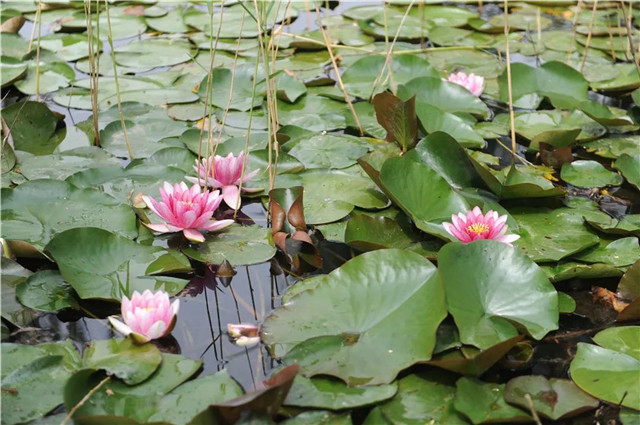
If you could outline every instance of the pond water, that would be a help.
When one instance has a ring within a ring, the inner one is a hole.
[[[214,3],[211,17],[206,2],[166,1],[110,1],[114,48],[121,88],[116,89],[101,4],[98,121],[101,148],[91,146],[95,136],[87,59],[89,47],[83,2],[44,0],[40,27],[36,1],[3,1],[4,19],[26,17],[23,26],[2,36],[2,142],[3,340],[3,405],[2,423],[60,423],[73,407],[75,423],[213,423],[366,424],[456,424],[493,422],[605,423],[640,424],[640,345],[640,66],[640,13],[632,3],[547,1],[509,2],[509,37],[504,36],[502,2],[368,1],[329,2],[317,16],[313,1]],[[200,155],[209,152],[203,102],[209,102],[217,154],[251,152],[246,172],[256,170],[237,214],[223,204],[213,216],[219,220],[233,218],[238,224],[218,233],[208,233],[204,243],[190,243],[180,234],[158,234],[141,225],[163,221],[139,202],[142,195],[156,197],[163,181],[183,181]],[[113,348],[123,340],[105,317],[119,313],[119,300],[133,288],[165,289],[180,300],[179,318],[170,335],[150,343],[161,351],[203,363],[169,377],[161,367],[170,361],[149,345]],[[240,347],[226,333],[230,322],[261,325],[262,344]],[[221,38],[208,97],[209,35],[222,10]],[[253,12],[261,6],[267,58],[263,61]],[[25,45],[39,32],[43,49],[39,66]],[[230,280],[216,275],[221,258],[228,258],[236,272]],[[458,85],[446,80],[460,71],[481,77],[477,94],[470,74]],[[70,339],[82,355],[62,348],[36,345]],[[266,215],[270,200],[284,210],[275,226]],[[125,132],[116,105],[116,94],[123,95]],[[144,349],[159,356],[152,369]],[[486,217],[465,215],[476,206]],[[511,67],[505,67],[508,39]]]

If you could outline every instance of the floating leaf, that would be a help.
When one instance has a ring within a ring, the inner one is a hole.
[[[143,382],[156,371],[162,361],[162,356],[159,350],[153,344],[136,345],[130,337],[123,339],[115,339],[95,341],[85,350],[83,358],[83,366],[86,368],[103,369],[110,375],[114,375],[122,380],[129,385],[134,385]]]
[[[505,384],[486,383],[476,379],[463,377],[456,382],[457,391],[456,392],[454,405],[457,410],[469,417],[474,424],[478,424],[490,422],[527,422],[531,421],[531,417],[527,412],[510,405],[504,400]]]
[[[275,255],[276,249],[273,244],[270,230],[262,228],[258,226],[247,226],[234,225],[222,231],[206,235],[205,242],[184,250],[185,254],[194,259],[212,264],[221,264],[225,259],[235,266],[261,263],[267,261]]]
[[[406,101],[403,101],[399,98],[388,92],[378,93],[374,98],[372,102],[375,108],[375,114],[380,124],[387,130],[386,141],[397,143],[404,153],[414,146],[417,140],[417,117],[415,111],[415,95]]]
[[[2,236],[8,239],[28,242],[40,250],[57,234],[69,229],[92,226],[109,230],[128,238],[136,237],[135,216],[129,206],[122,204],[114,198],[99,191],[91,189],[80,190],[68,183],[54,180],[35,180],[23,184],[14,189],[2,189]]]
[[[453,243],[447,244],[440,250],[438,258],[440,280],[445,288],[448,308],[453,317],[460,332],[460,338],[463,343],[475,345],[480,348],[486,348],[517,335],[518,331],[513,323],[517,323],[536,339],[540,339],[549,332],[558,328],[558,308],[557,293],[542,270],[525,255],[505,244],[491,240],[481,240],[469,244]]]
[[[398,392],[394,398],[372,410],[363,425],[394,424],[392,425],[424,425],[432,422],[441,424],[454,425],[468,424],[468,422],[454,407],[455,389],[452,378],[440,372],[430,371],[426,373],[414,374],[405,377],[398,381]]]
[[[304,165],[306,169],[320,168],[329,169],[341,169],[354,165],[358,158],[369,152],[369,146],[361,139],[353,136],[340,134],[320,134],[307,139],[300,140],[287,152],[297,159]]]
[[[130,297],[133,291],[142,292],[147,289],[154,291],[163,290],[174,296],[186,285],[187,281],[180,278],[148,276],[155,271],[156,265],[166,256],[170,257],[169,266],[158,270],[165,273],[190,270],[189,261],[179,253],[168,253],[164,248],[139,244],[129,239],[98,228],[86,227],[64,231],[55,236],[45,248],[58,264],[61,273],[65,280],[71,284],[81,298],[99,298],[118,301],[124,296]]]
[[[67,308],[79,308],[75,293],[68,283],[65,282],[59,272],[54,270],[42,270],[32,275],[25,281],[16,286],[16,296],[22,305],[37,310],[53,312]]]
[[[591,248],[572,256],[571,258],[588,263],[603,263],[610,264],[617,267],[627,266],[631,264],[640,257],[640,247],[638,243],[638,238],[634,237],[629,237],[616,240],[612,242],[602,239],[599,246]]]
[[[399,371],[418,361],[428,361],[435,344],[435,331],[445,315],[442,289],[435,277],[435,268],[419,255],[399,250],[378,250],[356,257],[331,273],[314,278],[314,287],[291,297],[284,306],[274,311],[266,320],[262,328],[263,341],[269,345],[274,356],[285,357],[286,362],[300,364],[303,375],[327,374],[338,377],[351,385],[366,384],[371,385],[391,382]],[[366,297],[367,303],[354,302],[345,310],[332,300],[360,300]],[[368,357],[372,362],[361,362],[362,355]],[[405,335],[421,335],[421,338],[406,338]],[[403,332],[396,332],[401,327]]]
[[[530,407],[525,395],[529,395],[536,412],[552,420],[557,420],[577,415],[586,411],[592,410],[598,407],[599,401],[582,391],[570,380],[552,378],[548,379],[542,376],[521,376],[512,379],[507,383],[504,395],[506,401],[526,409]]]
[[[55,136],[58,119],[43,103],[32,101],[25,101],[10,105],[2,110],[3,119],[10,131],[13,139],[15,149],[29,152],[36,155],[52,153],[62,139]]]
[[[345,385],[342,381],[330,378],[322,377],[306,378],[300,375],[297,375],[284,403],[284,405],[335,410],[340,410],[364,406],[380,402],[393,397],[397,391],[397,384],[393,383],[388,385],[353,387]]]
[[[615,166],[622,174],[626,178],[628,182],[635,186],[640,191],[640,153],[633,156],[627,154],[623,154],[615,161]]]
[[[609,185],[619,186],[624,181],[619,174],[609,171],[601,164],[595,161],[585,160],[578,160],[562,165],[561,178],[567,182],[575,186],[588,188],[595,187],[601,187]]]

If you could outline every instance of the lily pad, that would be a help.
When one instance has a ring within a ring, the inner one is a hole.
[[[577,415],[586,411],[592,410],[598,407],[599,401],[582,391],[570,380],[552,378],[548,379],[542,376],[522,376],[511,379],[507,384],[504,396],[506,401],[526,409],[530,406],[525,396],[528,394],[536,412],[552,420],[558,420]]]
[[[120,160],[106,152],[102,149],[94,146],[86,146],[62,152],[58,154],[42,155],[28,157],[21,160],[20,172],[29,180],[42,179],[48,179],[63,180],[75,173],[89,168],[120,165]]]
[[[255,264],[267,261],[275,255],[276,249],[273,244],[270,230],[262,228],[258,226],[248,226],[232,225],[231,227],[219,232],[206,235],[205,242],[198,244],[194,247],[187,248],[183,250],[185,254],[194,259],[212,264],[220,264],[225,260],[229,261],[233,266]]]
[[[564,164],[562,167],[561,176],[566,182],[575,186],[588,188],[595,187],[601,187],[609,185],[619,186],[624,181],[619,174],[608,170],[598,162],[589,160],[579,160]]]
[[[23,184],[14,189],[2,189],[2,237],[12,240],[21,240],[31,244],[40,250],[57,234],[66,230],[81,227],[96,227],[112,231],[124,237],[131,238],[136,236],[135,216],[129,206],[122,204],[114,198],[99,191],[91,189],[80,190],[68,183],[54,180],[34,180]],[[46,210],[42,205],[47,205]]]
[[[306,169],[319,168],[334,168],[336,169],[345,168],[355,164],[357,159],[365,154],[369,151],[369,146],[359,138],[347,135],[331,134],[320,134],[298,142],[287,152],[296,158],[304,165]]]
[[[388,399],[394,396],[397,391],[397,383],[385,385],[352,387],[346,385],[341,381],[334,379],[323,377],[306,378],[298,374],[294,380],[294,382],[285,400],[284,405],[301,407],[306,407],[335,410],[348,409],[377,403]]]
[[[27,64],[20,60],[7,56],[0,56],[0,69],[1,73],[0,78],[0,84],[2,88],[8,87],[9,86],[26,75],[27,69]]]
[[[557,293],[542,270],[525,255],[505,244],[491,240],[482,240],[468,244],[452,243],[446,245],[440,250],[438,258],[440,279],[446,291],[448,310],[452,315],[460,332],[460,338],[463,343],[475,345],[480,348],[486,348],[517,335],[516,323],[536,339],[541,339],[549,332],[558,328],[558,308]]]
[[[62,390],[71,373],[63,367],[63,357],[58,355],[37,358],[29,363],[23,365],[4,377],[2,381],[3,402],[2,421],[8,425],[23,423],[30,420],[39,418],[52,410],[62,403]],[[7,360],[3,357],[3,362]]]
[[[486,383],[476,379],[464,377],[455,382],[457,388],[454,405],[457,410],[469,417],[474,424],[478,424],[490,422],[527,422],[531,421],[531,416],[525,411],[510,405],[504,400],[505,384],[490,383]]]
[[[16,296],[22,305],[27,307],[43,311],[53,312],[67,308],[78,308],[78,302],[75,293],[68,283],[65,282],[59,272],[55,270],[43,270],[32,275],[25,281],[19,284],[16,288]]]
[[[421,163],[406,157],[395,157],[385,161],[380,172],[379,178],[385,192],[394,202],[398,206],[412,218],[418,228],[426,232],[443,236],[444,232],[438,223],[454,214],[468,210],[468,205],[462,196],[455,192],[449,184],[432,169]]]
[[[578,210],[563,208],[552,210],[520,207],[509,210],[518,225],[521,238],[515,243],[522,250],[533,260],[542,262],[547,261],[557,261],[595,245],[599,243],[599,237],[588,230],[584,223],[583,214]]]
[[[266,320],[262,329],[262,337],[275,357],[285,356],[285,363],[300,363],[302,375],[311,376],[321,374],[336,376],[350,385],[366,384],[371,385],[392,382],[399,371],[418,361],[428,361],[435,345],[436,328],[445,316],[442,288],[436,278],[435,267],[417,254],[399,250],[377,250],[354,258],[329,274],[314,278],[314,287],[301,292],[290,298],[284,306],[274,311]],[[334,300],[354,300],[349,309],[342,309]],[[361,362],[362,356],[366,356],[371,362]],[[357,302],[366,295],[367,303]],[[407,334],[422,337],[406,339]],[[399,327],[405,330],[400,333],[396,332]]]
[[[27,308],[17,301],[15,293],[16,287],[27,279],[33,273],[14,261],[2,256],[1,258],[1,276],[0,281],[2,289],[1,292],[1,308],[2,318],[12,324],[22,327],[30,323],[35,317],[34,312]]]
[[[636,409],[640,404],[640,389],[637,384],[640,379],[640,360],[629,353],[637,353],[640,339],[639,327],[632,327],[629,335],[631,339],[611,338],[607,335],[600,337],[605,347],[600,347],[592,344],[578,343],[578,349],[570,367],[571,378],[581,389],[593,396],[614,404],[618,404]],[[598,338],[598,334],[594,339]]]
[[[10,131],[14,142],[15,149],[29,152],[36,155],[52,153],[58,144],[62,142],[62,139],[55,136],[58,119],[43,103],[32,101],[26,101],[13,104],[7,107],[2,110],[3,119]]]
[[[600,245],[589,249],[572,256],[571,258],[588,263],[601,263],[610,264],[617,267],[627,266],[633,264],[640,256],[640,247],[638,243],[638,238],[634,237],[626,237],[610,242],[601,238]]]
[[[451,425],[461,425],[469,423],[454,407],[454,401],[456,390],[453,384],[454,380],[441,372],[429,371],[430,372],[409,375],[398,381],[398,392],[394,398],[372,410],[363,425],[389,424],[394,425],[422,425],[430,423],[435,423]]]
[[[631,156],[627,154],[623,154],[616,160],[615,167],[619,170],[629,183],[633,184],[640,191],[640,154],[635,155]]]
[[[80,298],[99,298],[118,301],[124,296],[130,297],[133,291],[142,292],[147,289],[152,291],[163,290],[174,296],[186,285],[187,281],[179,278],[150,276],[151,273],[158,272],[166,273],[191,270],[187,259],[179,253],[170,253],[159,247],[138,244],[129,239],[102,229],[87,227],[65,230],[54,237],[44,249],[57,261],[62,277],[76,290]],[[160,263],[165,265],[158,269]]]
[[[123,339],[114,339],[95,341],[85,350],[83,357],[83,368],[104,369],[109,375],[113,375],[121,379],[128,385],[134,385],[143,382],[153,374],[160,365],[162,361],[162,354],[153,344],[136,345],[130,337]]]

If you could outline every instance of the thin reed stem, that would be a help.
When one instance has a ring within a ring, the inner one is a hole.
[[[108,0],[105,0],[105,9],[107,20],[107,37],[110,48],[112,62],[114,75],[114,80],[116,91],[116,95],[117,103],[121,126],[123,131],[124,138],[130,160],[133,160],[134,158],[126,127],[122,106],[117,68],[112,34],[110,17]],[[88,43],[93,43],[94,39],[90,39]]]
[[[79,408],[96,392],[105,384],[109,381],[111,377],[107,376],[88,392],[69,412],[63,420],[60,425],[65,425],[72,417]]]
[[[510,121],[511,148],[512,152],[512,165],[515,164],[516,152],[516,144],[515,119],[513,105],[512,83],[512,79],[510,59],[509,25],[508,22],[508,7],[507,0],[504,0],[504,31],[506,42],[506,62],[507,72],[508,94],[508,101]]]
[[[595,20],[596,12],[597,8],[598,0],[594,0],[590,22],[589,26],[589,30],[585,44],[584,49],[583,55],[580,67],[580,71],[582,74],[585,65],[588,54],[590,43],[592,36],[593,28]]]

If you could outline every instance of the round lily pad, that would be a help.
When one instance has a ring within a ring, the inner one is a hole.
[[[377,250],[354,258],[329,274],[314,278],[315,286],[290,298],[284,306],[275,310],[266,320],[262,329],[262,338],[276,357],[286,356],[283,360],[300,364],[302,373],[307,376],[322,374],[336,376],[351,385],[391,383],[399,371],[419,361],[428,361],[435,345],[435,331],[446,314],[443,299],[444,293],[431,263],[419,255],[400,250]],[[420,338],[407,338],[406,335],[420,335]],[[344,308],[344,301],[348,301],[348,308]],[[366,357],[371,361],[361,362]]]
[[[561,176],[566,182],[575,186],[587,188],[596,187],[601,187],[609,185],[619,186],[623,181],[621,176],[614,172],[607,170],[603,165],[596,161],[588,160],[579,160],[574,162],[563,164],[561,172]]]

